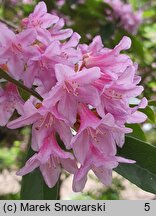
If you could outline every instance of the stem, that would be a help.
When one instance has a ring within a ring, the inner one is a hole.
[[[27,87],[21,83],[21,82],[14,79],[6,72],[0,68],[0,78],[3,78],[8,81],[14,84],[25,91],[31,95],[32,95],[41,101],[43,101],[43,98],[35,91],[34,90]]]
[[[61,181],[60,177],[56,185],[57,189],[56,195],[55,196],[55,200],[60,200],[60,188],[62,183],[62,179]]]
[[[4,23],[5,24],[9,27],[11,27],[11,28],[16,30],[17,29],[19,28],[14,24],[2,18],[0,18],[0,22]]]

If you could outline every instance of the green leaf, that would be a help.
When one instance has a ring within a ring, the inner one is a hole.
[[[25,91],[21,88],[18,87],[18,91],[21,97],[24,101],[27,101],[29,99],[30,95],[29,93]]]
[[[130,3],[135,10],[136,8],[136,0],[129,0]]]
[[[143,12],[143,17],[147,18],[151,18],[151,17],[155,16],[155,9],[153,8],[150,9]]]
[[[2,18],[1,16],[0,18],[0,22],[4,23],[5,24],[10,28],[14,29],[18,29],[18,26],[17,26],[9,21],[7,21],[7,20]]]
[[[142,129],[140,125],[138,124],[127,124],[126,126],[134,130],[133,131],[133,132],[128,135],[139,139],[140,139],[144,141],[146,141],[146,137],[145,134]]]
[[[144,59],[145,56],[144,55],[145,51],[144,53],[144,48],[141,41],[137,38],[136,37],[131,35],[130,38],[131,36],[132,44],[131,51],[137,54],[140,58]]]
[[[156,101],[152,100],[148,102],[148,105],[153,106],[155,106],[156,108]]]
[[[125,144],[122,149],[118,149],[118,155],[129,159],[135,160],[137,162],[134,164],[122,164],[122,163],[114,170],[124,177],[142,189],[149,192],[156,194],[156,147],[153,146],[138,139],[130,137],[126,137]]]
[[[21,197],[22,200],[56,200],[58,199],[59,185],[59,180],[55,187],[51,188],[48,188],[48,187],[45,183],[41,173],[39,169],[37,169],[32,172],[24,176],[23,176],[22,180]],[[32,149],[30,147],[28,154],[27,159],[31,157],[34,153]]]
[[[54,7],[54,2],[56,1],[52,0],[44,0],[44,2],[46,3],[49,13]]]
[[[147,115],[148,119],[153,123],[155,123],[155,114],[151,107],[149,106],[147,106],[147,107],[143,109],[139,109],[139,111],[140,111]]]
[[[14,84],[18,87],[27,92],[28,93],[30,94],[28,95],[32,95],[38,99],[42,101],[43,101],[43,98],[36,92],[32,89],[30,89],[22,84],[21,82],[14,79],[6,72],[0,68],[0,78],[3,78],[8,81]]]

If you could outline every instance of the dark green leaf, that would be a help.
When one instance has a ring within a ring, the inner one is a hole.
[[[153,123],[155,123],[155,116],[154,112],[150,106],[148,106],[144,109],[140,109],[140,111],[147,115],[148,119]]]
[[[18,91],[21,97],[24,101],[27,101],[29,99],[30,95],[29,93],[20,88],[18,88]]]
[[[144,59],[144,48],[141,41],[134,36],[131,36],[132,44],[131,50],[135,53],[141,58]]]
[[[153,106],[155,106],[156,108],[156,101],[152,101],[152,100],[148,102],[148,105]]]
[[[118,150],[118,155],[129,159],[135,160],[137,162],[134,164],[121,164],[114,170],[117,172],[121,175],[126,178],[130,181],[135,184],[139,187],[146,191],[156,194],[156,148],[153,146],[140,140],[130,137],[126,137],[126,139],[125,144],[123,148]]]
[[[146,137],[145,134],[142,129],[140,125],[138,124],[127,124],[126,126],[134,130],[133,131],[131,134],[128,135],[139,139],[140,139],[144,141],[146,141]]]
[[[120,164],[116,170],[118,173],[127,179],[131,182],[135,184],[142,189],[149,192],[156,194],[156,175],[154,175],[146,170],[142,169],[136,164],[129,165],[127,164],[122,164],[121,166]],[[146,171],[146,176],[145,174]]]
[[[44,2],[46,3],[49,13],[54,7],[54,2],[56,1],[52,0],[44,0]]]

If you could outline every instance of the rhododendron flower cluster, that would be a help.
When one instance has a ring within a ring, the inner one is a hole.
[[[62,168],[74,175],[73,184],[73,190],[77,192],[84,188],[87,178],[87,174],[91,169],[103,184],[107,185],[111,184],[112,169],[116,168],[120,163],[135,163],[132,160],[123,158],[117,156],[117,146],[123,148],[125,135],[133,131],[125,126],[126,123],[139,123],[145,121],[146,115],[137,110],[140,108],[146,108],[147,102],[144,97],[137,106],[130,107],[130,99],[138,96],[143,92],[143,87],[138,85],[140,81],[140,77],[136,75],[137,65],[133,63],[129,56],[125,54],[121,54],[121,51],[129,49],[131,45],[131,40],[127,37],[123,37],[119,44],[112,49],[106,48],[102,43],[100,36],[96,36],[90,45],[80,44],[80,35],[70,29],[63,29],[64,23],[63,19],[48,13],[44,2],[40,2],[35,8],[33,13],[22,21],[22,31],[18,33],[14,33],[4,25],[0,25],[0,67],[13,78],[21,81],[29,88],[33,87],[37,93],[41,95],[43,102],[31,95],[27,102],[22,99],[16,86],[10,82],[0,87],[0,125],[7,125],[9,129],[19,128],[28,125],[32,125],[32,134],[31,147],[36,153],[28,160],[23,168],[16,173],[19,175],[24,175],[39,167],[45,181],[49,187],[53,187],[59,179]],[[10,121],[10,119],[15,109],[19,113],[19,118]],[[58,135],[64,144],[64,148],[58,141]]]
[[[104,0],[104,2],[108,3],[112,8],[113,11],[107,11],[110,20],[117,20],[120,27],[121,27],[130,33],[135,35],[137,32],[138,28],[142,22],[142,12],[143,11],[139,10],[135,12],[134,12],[131,5],[129,4],[124,3],[120,0]]]

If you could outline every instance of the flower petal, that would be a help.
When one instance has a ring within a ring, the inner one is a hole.
[[[41,172],[44,179],[49,188],[50,188],[54,187],[58,180],[61,172],[61,170],[60,166],[57,166],[55,169],[53,166],[49,166],[49,164],[47,163],[43,164],[40,167]]]
[[[61,163],[64,169],[70,173],[74,174],[77,170],[77,165],[75,160],[67,159],[60,159],[61,161]]]
[[[89,166],[81,166],[79,170],[75,173],[73,181],[73,183],[72,187],[74,192],[78,192],[82,191],[85,186],[87,179],[87,174],[90,168]]]
[[[47,13],[46,14],[45,13],[43,17],[42,15],[42,22],[41,27],[44,28],[49,28],[50,27],[59,20],[59,16],[58,18],[57,16]]]
[[[63,49],[65,49],[73,47],[76,47],[78,44],[81,37],[78,33],[74,32],[72,36],[71,37],[68,42],[67,41],[63,47],[65,48]]]
[[[101,75],[100,68],[96,67],[95,67],[88,69],[84,69],[81,71],[77,73],[74,73],[74,75],[71,79],[73,80],[71,81],[74,81],[80,84],[81,86],[93,83],[95,80],[99,79]]]
[[[120,163],[129,163],[132,164],[137,162],[134,160],[127,159],[122,157],[116,156],[117,161]]]
[[[100,103],[101,102],[99,94],[96,88],[92,86],[85,86],[87,87],[82,87],[77,90],[78,94],[77,98],[78,102],[84,103],[94,106],[92,107],[97,107]]]
[[[98,167],[100,168],[93,168],[93,171],[98,178],[104,185],[109,186],[111,184],[112,180],[112,170],[111,169],[107,169],[103,167]]]
[[[68,79],[70,76],[75,75],[75,73],[73,69],[68,66],[61,64],[56,64],[55,67],[55,71],[56,77],[59,82],[62,82]]]
[[[34,14],[33,12],[34,16],[38,16],[36,17],[44,15],[46,12],[47,14],[47,8],[46,4],[42,1],[43,2],[39,2],[36,6],[34,10]]]
[[[121,53],[120,52],[120,51],[129,49],[131,46],[131,39],[129,37],[125,36],[124,36],[117,46],[114,48],[114,52],[117,54]]]
[[[90,145],[89,140],[89,136],[86,131],[83,132],[77,135],[72,139],[71,143],[74,153],[74,154],[78,161],[82,164],[84,164],[84,162],[87,156],[89,149],[90,146],[89,143]]]
[[[56,131],[57,131],[61,139],[64,143],[67,149],[70,149],[70,144],[72,137],[72,135],[70,127],[62,121],[58,121],[60,122],[56,122],[54,126]]]
[[[31,172],[40,165],[40,163],[37,157],[39,155],[35,154],[26,162],[26,163],[24,167],[17,172],[17,176],[18,175],[22,176],[27,174]]]
[[[64,93],[64,97],[59,101],[58,106],[58,111],[69,123],[73,125],[76,121],[77,109],[78,104],[76,100],[75,101],[75,97],[66,93],[65,95]]]
[[[19,43],[23,46],[25,46],[32,45],[32,44],[36,39],[37,35],[35,30],[31,29],[26,29],[28,30],[25,30],[21,32],[16,36],[18,38],[16,39],[18,43]]]

